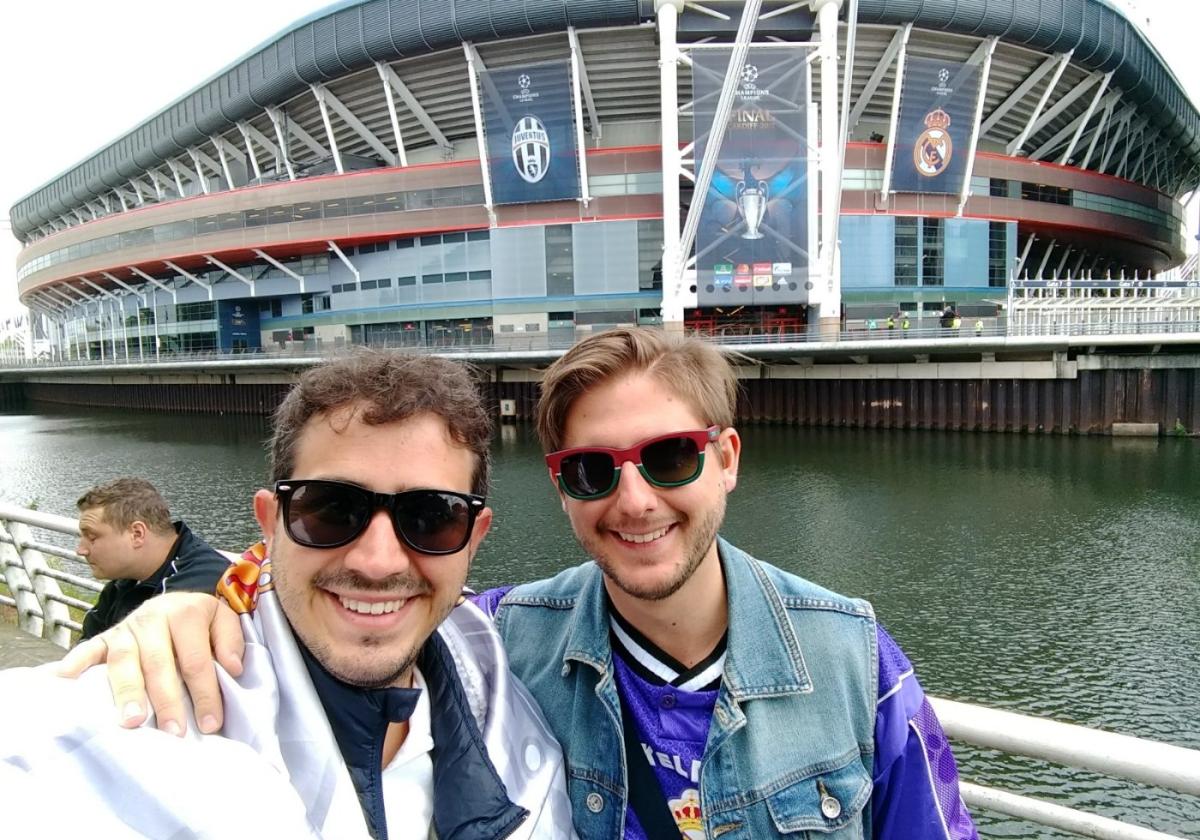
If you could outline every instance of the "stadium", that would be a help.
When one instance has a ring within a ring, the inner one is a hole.
[[[831,335],[851,326],[881,326],[891,315],[933,326],[946,313],[988,325],[1007,314],[1016,293],[1073,285],[1106,300],[1152,295],[1169,304],[1187,245],[1182,200],[1200,184],[1200,115],[1156,50],[1120,9],[1103,0],[845,0],[710,2],[648,0],[343,0],[294,24],[11,207],[12,232],[23,244],[17,267],[18,293],[59,358],[142,359],[164,353],[249,352],[348,345],[552,347],[611,324],[664,324],[724,335]]]

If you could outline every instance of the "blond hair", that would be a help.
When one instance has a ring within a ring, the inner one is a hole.
[[[645,373],[653,377],[690,407],[705,424],[714,424],[723,428],[733,426],[737,401],[737,378],[732,366],[715,346],[697,339],[646,328],[619,328],[597,334],[576,344],[548,368],[542,381],[536,421],[537,433],[545,452],[561,450],[567,418],[574,401],[590,387],[627,374]]]

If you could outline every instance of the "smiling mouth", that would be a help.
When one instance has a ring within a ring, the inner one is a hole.
[[[657,530],[641,534],[629,533],[618,531],[616,532],[620,539],[624,541],[636,544],[647,544],[655,541],[666,535],[670,530],[672,526],[667,526]]]
[[[400,599],[385,601],[369,602],[361,601],[341,596],[336,596],[343,607],[349,611],[363,615],[382,615],[397,612],[405,606],[409,599]]]

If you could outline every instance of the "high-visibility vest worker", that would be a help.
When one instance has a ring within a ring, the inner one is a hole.
[[[886,326],[888,330],[894,330],[895,326],[895,320],[893,316],[889,316],[886,322]]]
[[[978,336],[982,333],[984,325],[981,319],[977,319],[974,325],[975,334]]]
[[[907,316],[902,319],[901,326],[902,330],[907,331],[910,327],[910,322]]]

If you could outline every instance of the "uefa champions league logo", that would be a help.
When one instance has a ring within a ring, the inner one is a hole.
[[[747,86],[753,86],[757,80],[759,73],[757,67],[753,65],[746,64],[742,70],[741,77],[743,84]]]
[[[530,87],[531,83],[530,77],[526,74],[521,74],[518,78],[518,84],[523,91],[527,91]]]
[[[535,184],[544,178],[548,171],[550,163],[550,144],[548,134],[540,119],[527,113],[516,124],[513,131],[511,147],[513,163],[518,174],[526,183]]]

